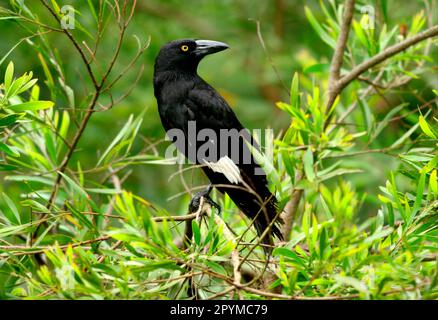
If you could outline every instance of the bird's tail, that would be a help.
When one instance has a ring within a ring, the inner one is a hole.
[[[213,171],[210,168],[204,167],[204,171],[212,182],[218,185],[217,189],[222,193],[226,193],[243,213],[250,219],[254,221],[253,223],[259,237],[262,237],[266,230],[269,229],[266,235],[262,238],[261,243],[264,244],[265,252],[270,252],[265,248],[271,248],[274,243],[273,238],[276,237],[280,240],[284,240],[279,227],[282,223],[278,213],[278,206],[276,197],[271,193],[267,187],[266,177],[261,175],[256,179],[249,175],[246,175],[248,183],[257,193],[258,197],[252,193],[247,191],[243,185],[238,185],[243,188],[235,188],[226,186],[229,182],[224,175]],[[263,198],[263,203],[260,202]]]

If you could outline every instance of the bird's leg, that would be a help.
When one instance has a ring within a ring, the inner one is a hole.
[[[210,194],[213,187],[211,183],[206,189],[195,194],[191,200],[189,206],[189,210],[191,213],[196,212],[199,208],[200,203],[200,199],[203,197],[205,202],[209,204],[213,207],[218,210],[218,214],[222,213],[221,212],[221,207],[215,202],[211,199]]]

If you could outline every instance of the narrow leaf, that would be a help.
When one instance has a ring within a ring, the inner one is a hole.
[[[49,108],[53,107],[54,103],[50,101],[30,101],[32,102],[27,102],[19,104],[8,106],[8,108],[16,112],[29,111],[35,111]]]

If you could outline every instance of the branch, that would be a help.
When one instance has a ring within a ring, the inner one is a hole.
[[[101,80],[98,82],[91,68],[91,64],[86,57],[84,52],[70,32],[64,28],[64,32],[72,43],[79,53],[87,69],[89,76],[92,81],[95,90],[92,98],[86,110],[86,113],[80,124],[78,130],[74,136],[71,144],[59,167],[53,189],[46,207],[49,209],[54,205],[56,197],[62,178],[61,174],[65,172],[69,162],[75,151],[77,145],[83,134],[94,111],[103,90],[102,89],[110,74],[119,55],[127,26],[132,17],[135,7],[136,2],[134,1],[130,15],[125,23],[121,24],[116,47],[115,52]],[[59,24],[60,20],[57,14],[45,0],[40,0],[47,9]],[[37,234],[38,229],[34,232]]]
[[[347,0],[344,11],[340,34],[337,40],[336,46],[332,60],[330,69],[329,84],[333,86],[340,77],[340,72],[343,62],[344,53],[346,46],[354,11],[355,0]],[[334,88],[329,88],[329,92]]]
[[[241,268],[240,261],[239,253],[234,236],[232,232],[224,221],[217,215],[215,215],[214,220],[217,225],[222,225],[223,227],[223,234],[225,238],[229,241],[233,242],[236,245],[232,251],[231,256],[231,263],[233,267],[234,284],[239,287],[241,284],[242,275],[240,269]],[[239,290],[236,290],[238,295],[239,299],[241,299]]]
[[[354,10],[354,0],[347,0],[344,11],[343,19],[342,23],[339,37],[337,41],[335,51],[331,63],[329,79],[328,86],[328,101],[326,109],[326,113],[330,112],[331,107],[336,99],[340,91],[338,88],[338,81],[340,77],[340,71],[343,63],[344,53],[346,46],[353,16]]]
[[[395,55],[420,42],[438,35],[438,24],[428,29],[395,45],[389,47],[367,60],[354,67],[350,72],[339,78],[335,77],[340,75],[333,70],[330,75],[328,88],[329,94],[328,102],[326,108],[326,112],[330,112],[332,106],[336,98],[342,91],[346,87],[353,81],[359,78],[363,73]],[[326,129],[331,120],[333,113],[328,115],[325,124]],[[336,55],[337,51],[335,53],[332,62],[337,64],[340,58]],[[339,42],[338,40],[338,45],[342,45]]]
[[[256,25],[257,29],[257,35],[260,43],[269,62],[279,81],[285,90],[285,91],[289,97],[290,94],[289,89],[281,77],[279,72],[274,63],[268,51],[262,35],[261,30],[260,22],[259,20],[255,20]]]
[[[36,247],[22,246],[0,246],[0,250],[4,250],[13,251],[19,250],[19,252],[17,252],[13,253],[14,256],[31,255],[35,255],[44,253],[44,251],[49,250],[54,247],[52,246],[40,246]],[[59,246],[60,249],[67,249],[68,247],[72,247],[72,248],[103,241],[109,240],[112,237],[108,235],[107,236],[103,236],[96,238],[75,243],[71,243],[64,245]],[[21,251],[27,249],[38,249],[34,251]]]
[[[70,160],[83,133],[86,127],[96,105],[101,92],[100,89],[96,90],[90,103],[87,109],[87,113],[82,121],[78,130],[73,138],[72,142],[68,151],[60,165],[58,170],[57,175],[53,189],[46,207],[49,209],[53,206],[62,178],[61,173],[64,173]]]
[[[290,237],[293,225],[301,198],[303,194],[304,189],[296,189],[295,186],[292,190],[291,199],[287,203],[284,209],[283,221],[284,221],[282,232],[283,237],[286,242],[290,240]],[[296,178],[296,183],[302,180],[302,172],[298,172]]]
[[[72,35],[68,30],[69,29],[62,29],[62,30],[70,40],[79,53],[86,67],[94,86],[96,90],[100,87],[99,86],[87,58],[86,57],[84,52],[80,46]],[[59,24],[61,21],[58,16],[58,15],[50,6],[46,1],[42,0],[40,0],[44,7],[48,8],[47,9]]]
[[[343,89],[350,83],[357,78],[362,74],[380,63],[395,55],[420,42],[429,38],[434,37],[438,35],[438,25],[436,25],[418,34],[388,48],[369,59],[365,61],[358,65],[346,75],[341,78],[337,83],[337,88],[339,92]]]

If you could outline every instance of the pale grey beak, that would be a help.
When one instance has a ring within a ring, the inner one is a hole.
[[[196,40],[195,42],[197,46],[196,47],[194,51],[195,54],[199,56],[203,56],[214,53],[222,51],[229,48],[230,47],[226,44],[221,42],[209,40]]]

